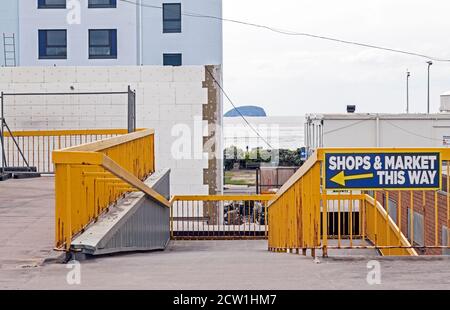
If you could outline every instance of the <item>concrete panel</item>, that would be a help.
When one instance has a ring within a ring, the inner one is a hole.
[[[173,82],[174,78],[173,67],[168,66],[164,67],[158,66],[144,66],[142,67],[141,68],[141,82],[147,83],[160,82]]]
[[[200,81],[204,78],[205,74],[205,70],[204,67],[194,66],[182,66],[180,67],[174,67],[174,72],[173,70],[174,78],[174,82],[187,82]]]
[[[11,83],[12,81],[12,69],[10,68],[0,67],[0,83]]]
[[[102,83],[109,82],[109,68],[107,67],[77,67],[76,70],[76,82],[79,83],[93,83],[91,82]]]
[[[191,106],[189,105],[161,105],[159,109],[160,120],[165,121],[174,121],[172,120],[181,121],[191,121],[192,119]]]
[[[176,104],[191,104],[208,103],[208,94],[207,90],[202,88],[202,85],[199,85],[198,82],[183,82],[177,83],[176,96]]]
[[[12,72],[12,82],[15,83],[43,83],[44,81],[44,69],[41,67],[34,67],[36,68],[28,67],[16,67]]]
[[[74,81],[77,73],[76,67],[44,67],[44,79],[46,83],[61,83],[70,82]]]
[[[176,97],[176,86],[173,82],[167,83],[169,82],[159,82],[151,83],[145,82],[147,83],[139,83],[138,88],[143,90],[145,98],[144,104],[149,105],[174,104]]]
[[[115,206],[111,207],[108,213],[101,216],[98,221],[90,226],[79,236],[72,243],[72,250],[91,255],[98,255],[122,252],[157,250],[164,250],[170,239],[170,209],[158,203],[141,193],[133,193],[128,195]],[[157,171],[145,183],[159,193],[167,198],[170,196],[170,170]]]
[[[141,68],[137,66],[131,67],[133,66],[115,66],[113,67],[109,67],[109,81],[112,83],[120,82],[129,83],[135,83],[140,82],[141,78]]]

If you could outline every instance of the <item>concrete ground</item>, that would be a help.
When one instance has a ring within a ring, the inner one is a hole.
[[[173,241],[165,252],[132,253],[124,255],[106,256],[82,261],[80,267],[80,285],[68,285],[67,276],[73,274],[70,266],[47,259],[56,255],[52,252],[54,219],[53,178],[43,178],[35,180],[12,180],[0,183],[0,289],[216,289],[234,289],[238,290],[255,289],[450,289],[450,259],[390,259],[378,257],[371,251],[350,252],[359,256],[314,261],[311,257],[306,257],[299,255],[267,252],[267,241]],[[373,259],[379,260],[381,269],[381,285],[369,285],[366,280],[369,270],[366,263]],[[346,254],[346,252],[330,252],[332,256]]]
[[[46,258],[53,255],[54,225],[54,177],[43,177],[36,179],[10,180],[0,183],[0,264],[2,269],[10,265],[34,265],[39,263]],[[0,284],[2,280],[0,277]]]

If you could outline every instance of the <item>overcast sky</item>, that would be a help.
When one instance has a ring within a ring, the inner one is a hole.
[[[412,112],[426,112],[427,84],[427,68],[426,59],[351,46],[309,38],[287,36],[260,29],[224,22],[224,87],[236,105],[260,105],[271,115],[302,115],[306,113],[326,113],[345,112],[346,104],[356,104],[358,112],[386,112],[393,113],[406,112],[406,69],[411,70],[410,95],[410,108]],[[300,32],[306,32],[417,52],[437,57],[450,59],[450,0],[302,0],[223,0],[225,18],[242,20]],[[431,92],[431,110],[438,113],[440,94],[450,90],[450,63],[435,63],[432,68]],[[225,101],[225,110],[232,107]]]

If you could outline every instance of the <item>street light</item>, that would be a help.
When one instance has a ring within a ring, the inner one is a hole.
[[[411,75],[411,74],[409,70],[407,70],[406,83],[406,100],[407,102],[406,113],[409,113],[409,79]]]
[[[430,68],[433,63],[432,61],[429,61],[427,62],[428,66],[428,83],[427,100],[427,113],[430,114]]]

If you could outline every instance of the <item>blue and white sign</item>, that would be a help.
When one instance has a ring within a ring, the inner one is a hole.
[[[301,147],[300,150],[300,159],[304,161],[307,160],[307,154],[306,147]]]
[[[325,166],[326,189],[358,189],[362,190],[379,189],[389,189],[406,190],[419,189],[426,190],[439,189],[441,186],[441,162],[440,153],[425,153],[421,152],[413,153],[333,153],[325,153]]]

